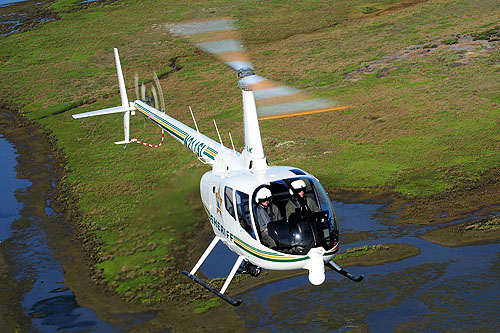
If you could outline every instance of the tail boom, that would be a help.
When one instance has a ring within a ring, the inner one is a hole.
[[[227,149],[219,143],[211,139],[186,125],[162,112],[137,99],[134,103],[135,110],[136,109],[162,128],[175,139],[181,143],[197,155],[199,159],[210,165],[213,165],[217,156],[222,149]]]

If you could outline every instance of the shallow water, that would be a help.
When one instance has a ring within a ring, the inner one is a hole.
[[[24,1],[26,0],[0,0],[0,7],[9,5],[15,3]]]
[[[264,330],[277,331],[301,331],[305,329],[313,331],[337,331],[355,329],[376,331],[409,330],[472,330],[498,331],[500,327],[500,279],[500,244],[448,248],[422,240],[417,236],[425,232],[425,227],[400,226],[389,223],[387,217],[380,213],[383,205],[346,204],[335,202],[335,207],[341,223],[341,232],[351,232],[369,231],[366,239],[348,244],[343,248],[392,242],[404,243],[416,246],[422,251],[420,255],[397,262],[370,267],[351,267],[347,270],[356,275],[365,274],[366,279],[357,284],[330,271],[324,284],[317,287],[310,285],[306,275],[275,282],[238,296],[245,300],[237,311],[247,322],[247,328],[252,331]]]
[[[435,225],[419,226],[397,224],[397,213],[386,213],[382,204],[351,203],[333,202],[338,217],[341,230],[341,250],[358,246],[391,243],[412,244],[421,250],[421,254],[401,261],[370,267],[350,267],[346,269],[356,276],[363,274],[367,277],[361,283],[355,283],[331,271],[327,271],[325,283],[320,286],[312,286],[305,275],[270,283],[234,297],[245,300],[236,311],[245,320],[247,329],[251,331],[268,330],[272,332],[281,331],[341,331],[353,329],[366,331],[422,331],[454,331],[458,330],[475,331],[499,331],[500,324],[500,244],[469,246],[450,248],[431,243],[418,237],[427,231],[435,229]],[[237,257],[220,242],[201,267],[201,271],[210,278],[227,276]],[[355,235],[362,234],[362,240]]]
[[[25,179],[17,179],[16,176],[15,166],[17,165],[16,159],[17,155],[13,146],[0,134],[0,155],[2,158],[2,177],[0,177],[0,202],[2,202],[2,208],[0,212],[0,242],[2,242],[9,238],[12,232],[10,227],[14,220],[19,217],[18,213],[22,206],[22,204],[18,202],[14,196],[16,189],[26,187],[31,183]]]
[[[0,113],[0,150],[3,174],[0,180],[0,199],[2,199],[2,212],[0,216],[0,245],[13,265],[9,268],[13,283],[17,286],[22,285],[23,293],[17,296],[25,315],[30,317],[35,330],[44,332],[61,330],[68,331],[80,331],[90,329],[96,331],[112,331],[112,326],[100,320],[92,310],[79,306],[73,294],[65,285],[63,281],[64,274],[63,269],[50,246],[50,237],[71,237],[71,232],[67,227],[61,214],[55,212],[51,207],[51,200],[57,175],[55,171],[53,159],[46,147],[46,141],[28,127],[16,128],[7,113]]]

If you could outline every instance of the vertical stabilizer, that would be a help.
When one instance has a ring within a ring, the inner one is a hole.
[[[242,87],[243,101],[245,148],[243,154],[247,159],[247,166],[251,169],[262,169],[267,167],[267,162],[264,154],[256,107],[253,91],[247,87]]]
[[[125,86],[123,75],[120,62],[119,56],[117,48],[114,48],[114,52],[116,63],[118,79],[122,107],[128,111],[123,112],[124,141],[116,142],[114,143],[119,144],[128,144],[130,140],[130,134],[129,136],[130,128],[130,117],[129,104]]]

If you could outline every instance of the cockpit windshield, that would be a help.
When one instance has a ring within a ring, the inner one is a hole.
[[[296,177],[281,180],[262,185],[256,189],[253,195],[253,216],[259,237],[263,245],[281,252],[293,254],[307,254],[311,248],[320,246],[327,250],[331,249],[338,241],[338,227],[335,214],[329,198],[323,188],[315,179],[306,177]]]

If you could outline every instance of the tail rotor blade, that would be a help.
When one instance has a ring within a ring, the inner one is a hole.
[[[138,100],[142,99],[140,98],[139,83],[139,77],[137,73],[135,73],[134,80],[134,85],[135,89],[136,99]]]
[[[161,108],[162,111],[165,111],[165,106],[164,97],[159,79],[155,71],[154,74],[154,81],[156,85],[157,91],[158,91]]]
[[[153,95],[154,105],[155,108],[158,109],[159,109],[159,105],[158,96],[157,92],[154,86],[151,86],[151,90]]]
[[[144,101],[146,100],[146,85],[145,87],[144,82],[141,86],[141,100]]]

